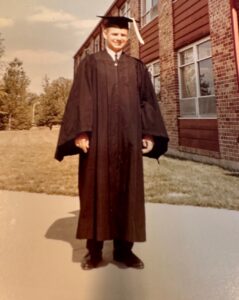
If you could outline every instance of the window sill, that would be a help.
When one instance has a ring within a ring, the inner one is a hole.
[[[182,116],[177,118],[180,120],[181,119],[193,119],[197,120],[202,119],[218,119],[217,116]]]

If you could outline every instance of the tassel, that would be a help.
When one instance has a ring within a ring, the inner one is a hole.
[[[128,18],[131,19],[133,22],[135,32],[138,39],[141,44],[145,44],[145,43],[140,33],[136,22],[134,18],[130,17]]]

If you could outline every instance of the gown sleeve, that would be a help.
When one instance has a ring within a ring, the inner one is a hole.
[[[145,65],[141,63],[140,66],[139,76],[140,80],[140,88],[139,86],[140,92],[141,109],[142,127],[142,132],[143,136],[145,135],[149,135],[153,136],[155,143],[153,149],[149,153],[145,153],[144,156],[146,156],[157,159],[167,151],[168,147],[168,143],[169,139],[161,112],[159,106],[152,82],[148,71]]]
[[[92,117],[93,111],[92,106],[91,83],[91,64],[90,57],[86,57],[80,64],[75,75],[71,90],[68,98],[65,110],[62,121],[56,150],[55,154],[55,158],[60,161],[63,160],[64,156],[74,155],[80,153],[80,149],[74,145],[74,140],[80,133],[87,132],[89,135],[92,131]]]

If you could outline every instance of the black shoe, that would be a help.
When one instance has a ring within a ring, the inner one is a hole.
[[[116,261],[124,264],[128,267],[130,267],[138,269],[142,269],[144,268],[144,264],[132,251],[128,251],[124,253],[125,252],[120,253],[116,251],[114,251],[113,256],[114,260]]]
[[[98,268],[97,267],[102,260],[102,255],[101,253],[93,254],[92,254],[89,252],[84,258],[83,262],[82,262],[81,266],[83,270],[89,270],[94,268]]]

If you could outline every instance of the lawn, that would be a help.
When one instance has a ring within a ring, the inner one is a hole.
[[[0,131],[0,189],[11,190],[35,192],[41,193],[70,195],[74,196],[78,194],[77,183],[78,156],[66,157],[61,163],[53,159],[58,133],[57,129],[50,130],[46,128],[42,129],[33,129],[29,131]],[[162,203],[207,206],[234,209],[239,210],[239,199],[238,178],[236,174],[218,167],[185,160],[174,159],[167,157],[162,157],[159,165],[155,160],[144,158],[145,188],[146,201]]]

